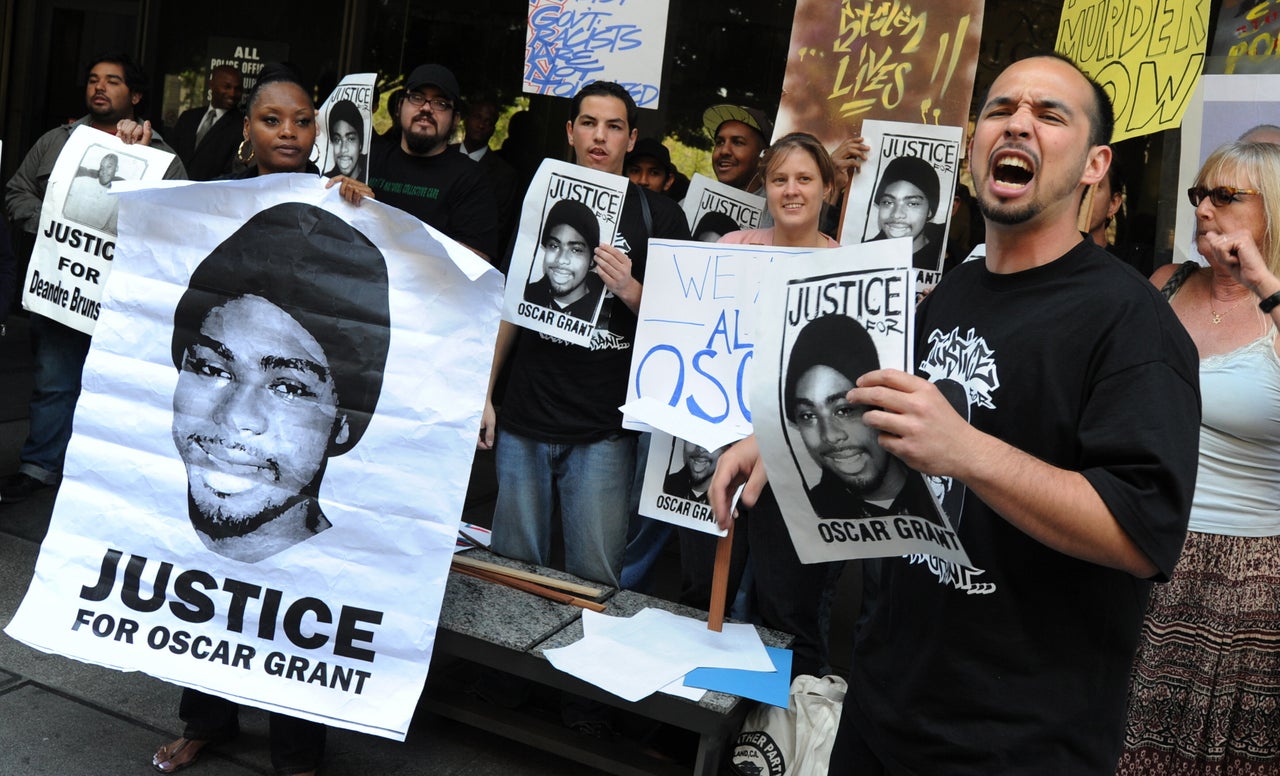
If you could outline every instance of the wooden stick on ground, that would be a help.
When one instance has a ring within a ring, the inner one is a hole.
[[[528,581],[463,565],[454,565],[452,569],[459,573],[486,581],[510,587],[563,604],[572,605],[598,612],[605,611],[605,605],[581,598]]]
[[[462,555],[454,555],[453,562],[455,567],[463,566],[530,582],[551,588],[564,591],[588,598],[597,598],[603,594],[602,589],[556,579],[547,576],[512,568]]]
[[[722,632],[725,611],[730,563],[735,521],[730,523],[727,534],[718,539],[714,564],[711,596],[708,620],[708,629],[717,632]]]

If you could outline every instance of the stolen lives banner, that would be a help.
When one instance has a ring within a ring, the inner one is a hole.
[[[122,670],[135,670],[245,704],[403,741],[425,680],[479,424],[500,310],[501,276],[474,255],[401,211],[370,200],[353,207],[315,176],[277,174],[246,181],[193,184],[120,195],[120,250],[88,357],[61,489],[29,590],[6,633],[38,649]]]
[[[769,479],[801,563],[920,554],[969,565],[957,535],[942,512],[930,482],[880,446],[878,432],[863,423],[862,414],[873,408],[848,403],[846,396],[861,375],[881,368],[914,372],[912,351],[915,293],[908,239],[904,237],[818,252],[803,262],[773,264],[765,281],[757,321],[757,357],[749,379],[754,429]]]
[[[865,117],[905,122],[965,126],[968,120],[983,20],[983,0],[936,0],[909,2],[902,0],[797,0],[774,138],[796,130],[812,133],[831,149],[851,135]]]
[[[127,145],[112,135],[84,126],[75,128],[59,155],[49,178],[32,255],[24,281],[22,300],[24,308],[84,333],[93,334],[99,314],[103,288],[111,272],[116,249],[118,197],[111,192],[115,183],[126,181],[161,181],[174,154],[142,145]]]

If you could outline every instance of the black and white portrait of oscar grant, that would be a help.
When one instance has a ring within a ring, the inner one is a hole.
[[[258,562],[330,528],[317,497],[329,458],[352,450],[366,430],[378,402],[390,339],[387,265],[380,251],[362,234],[325,209],[287,202],[259,212],[211,252],[197,267],[175,310],[171,357],[180,374],[173,398],[172,437],[187,474],[189,519],[206,548],[243,562]]]

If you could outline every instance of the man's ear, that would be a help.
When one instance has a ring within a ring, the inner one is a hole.
[[[633,150],[638,137],[638,129],[631,129],[630,135],[627,147],[627,152],[631,152]]]
[[[337,445],[343,445],[350,439],[350,429],[346,413],[341,413],[335,417],[331,443]]]
[[[140,101],[142,97],[142,92],[131,92],[130,96],[131,104],[136,106]]]
[[[1112,150],[1110,146],[1102,145],[1089,148],[1086,164],[1080,182],[1087,185],[1093,185],[1100,181],[1108,172],[1112,157]]]

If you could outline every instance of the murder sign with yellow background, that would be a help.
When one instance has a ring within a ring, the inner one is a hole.
[[[1209,1],[1173,3],[1162,0],[1064,0],[1056,51],[1069,57],[1105,88],[1112,100],[1116,119],[1112,143],[1177,127],[1204,67],[1205,50],[1208,36]]]

